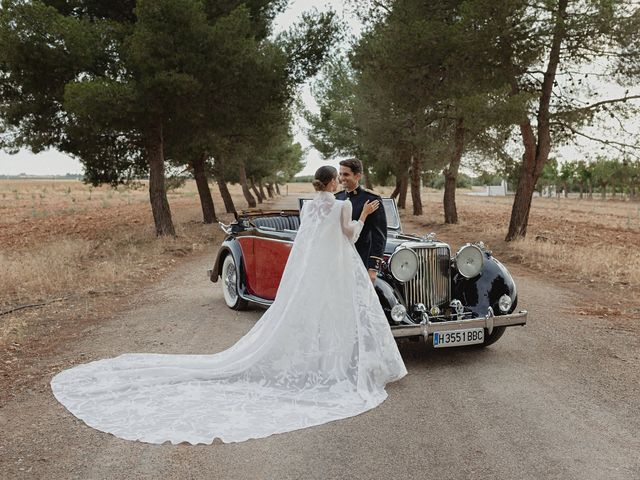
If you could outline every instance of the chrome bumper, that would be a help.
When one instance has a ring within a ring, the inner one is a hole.
[[[494,316],[493,312],[490,308],[488,313],[485,317],[463,320],[457,320],[441,322],[432,322],[427,319],[419,324],[411,325],[402,325],[390,326],[394,337],[404,337],[423,336],[426,341],[427,337],[435,332],[452,331],[473,328],[487,328],[489,335],[495,327],[506,326],[526,325],[526,321],[528,313],[525,309],[515,313],[506,315]]]

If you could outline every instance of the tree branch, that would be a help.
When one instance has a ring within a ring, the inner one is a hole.
[[[0,311],[0,316],[1,316],[17,311],[28,308],[33,308],[47,305],[53,303],[65,300],[69,298],[69,296],[66,296],[39,303],[31,304],[20,305],[1,312]]]
[[[595,142],[597,142],[609,146],[622,153],[628,154],[640,160],[640,145],[634,145],[609,139],[604,139],[592,136],[582,132],[576,129],[570,125],[562,122],[553,122],[554,125],[560,126],[568,130],[574,134]],[[626,149],[631,149],[631,152],[630,152]]]
[[[626,102],[627,100],[640,99],[640,95],[630,95],[632,96],[627,96],[619,98],[611,99],[604,100],[587,106],[578,108],[571,112],[579,112],[592,110],[598,108],[599,106],[616,103]]]

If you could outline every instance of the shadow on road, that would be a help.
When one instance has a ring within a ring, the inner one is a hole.
[[[413,366],[418,367],[427,365],[431,368],[442,366],[449,366],[453,364],[460,366],[468,364],[477,364],[495,357],[496,353],[492,347],[482,348],[475,346],[448,348],[435,348],[429,343],[422,341],[402,341],[397,344],[407,367],[409,369]]]

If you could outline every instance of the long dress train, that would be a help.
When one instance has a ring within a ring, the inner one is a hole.
[[[57,374],[50,383],[54,395],[71,413],[92,427],[124,439],[155,443],[211,443],[218,437],[224,442],[237,442],[307,427],[360,414],[382,403],[386,397],[385,384],[403,377],[406,370],[387,322],[367,273],[353,245],[361,229],[361,223],[351,221],[351,203],[336,200],[330,193],[322,192],[303,206],[301,223],[274,302],[250,331],[229,349],[212,355],[128,354],[76,366]]]

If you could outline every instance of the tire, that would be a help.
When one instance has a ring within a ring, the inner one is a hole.
[[[240,297],[238,293],[239,279],[239,271],[233,256],[230,252],[224,259],[221,273],[223,294],[225,302],[230,309],[237,310],[242,310],[246,308],[248,304],[246,300]]]
[[[486,347],[494,343],[500,339],[504,333],[507,327],[503,326],[494,327],[491,334],[487,334],[488,330],[485,328],[485,338],[483,343],[477,346],[482,347]]]

